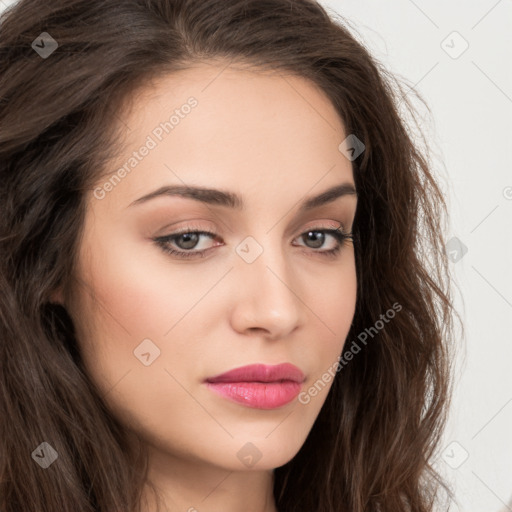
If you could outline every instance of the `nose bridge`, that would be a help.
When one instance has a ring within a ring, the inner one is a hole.
[[[254,236],[249,235],[237,246],[236,250],[241,260],[239,264],[244,275],[244,279],[252,279],[264,286],[278,289],[285,284],[280,280],[289,281],[291,275],[290,264],[288,257],[284,250],[282,240],[277,236],[277,232],[268,234],[261,232]]]
[[[293,270],[280,238],[271,234],[258,234],[258,240],[252,236],[246,237],[236,248],[239,260],[236,265],[237,281],[241,283],[240,291],[237,295],[237,311],[246,323],[245,328],[260,328],[275,332],[279,336],[284,336],[284,331],[291,330],[296,326],[300,319],[301,306],[293,276]]]

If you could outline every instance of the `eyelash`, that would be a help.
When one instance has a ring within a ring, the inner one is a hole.
[[[184,234],[189,234],[206,235],[213,239],[217,235],[212,232],[201,230],[193,230],[189,227],[181,231],[165,236],[154,238],[153,241],[166,253],[172,256],[184,259],[198,257],[204,257],[205,253],[214,247],[199,251],[186,251],[176,250],[169,247],[169,242]],[[353,236],[352,232],[344,232],[341,227],[336,229],[320,228],[315,228],[309,229],[298,237],[306,235],[310,232],[321,233],[326,233],[331,235],[336,239],[338,243],[336,247],[327,251],[313,250],[313,252],[318,253],[324,257],[333,258],[338,255],[342,247],[342,242],[349,239],[353,240]]]

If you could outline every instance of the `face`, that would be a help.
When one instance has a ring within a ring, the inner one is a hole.
[[[276,468],[288,462],[301,448],[334,381],[325,377],[341,353],[355,311],[356,273],[352,240],[336,237],[351,230],[358,196],[342,192],[354,184],[351,163],[337,148],[348,135],[333,106],[318,88],[303,78],[209,63],[158,79],[138,92],[132,108],[118,115],[127,128],[126,150],[87,196],[87,211],[73,285],[62,298],[75,323],[79,343],[87,370],[110,408],[130,432],[136,432],[162,460],[212,465],[233,471]],[[303,380],[277,383],[249,383],[208,385],[206,379],[253,363],[272,366],[290,362],[303,373]],[[183,196],[175,189],[151,196],[163,187],[194,187]],[[322,201],[322,193],[334,187],[338,189]]]

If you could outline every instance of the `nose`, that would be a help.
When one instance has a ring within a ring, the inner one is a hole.
[[[289,265],[279,249],[273,251],[266,247],[254,262],[249,263],[241,258],[237,261],[233,274],[236,289],[232,297],[234,305],[232,311],[231,322],[233,329],[244,334],[257,334],[271,340],[285,338],[297,328],[302,320],[304,309],[298,280],[293,280],[293,273]]]

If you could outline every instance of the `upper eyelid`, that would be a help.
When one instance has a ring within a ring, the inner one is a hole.
[[[351,224],[351,220],[355,213],[350,205],[334,202],[325,205],[321,205],[311,209],[310,211],[293,216],[283,234],[287,237],[297,230],[298,226],[316,222],[339,223],[335,228],[348,228]],[[203,230],[202,227],[194,226],[196,222],[210,226],[207,230],[219,231],[219,229],[223,231],[225,230],[232,235],[235,229],[232,224],[232,220],[236,219],[240,220],[240,216],[230,217],[226,219],[222,216],[210,210],[213,218],[210,218],[210,214],[204,212],[199,207],[191,210],[190,213],[192,217],[198,216],[198,218],[184,219],[183,220],[160,224],[159,232],[180,229],[174,226],[184,224],[190,221],[196,230]],[[162,207],[157,210],[162,212],[162,220],[173,216],[173,210],[168,210]],[[346,222],[333,219],[342,217]],[[205,213],[205,218],[200,218]],[[183,210],[179,213],[185,213]],[[347,198],[352,196],[346,195]]]
[[[217,233],[218,230],[214,227],[214,223],[210,221],[205,221],[201,220],[197,221],[191,220],[188,225],[186,220],[184,226],[180,228],[175,228],[172,234],[196,231],[209,231]],[[341,221],[335,220],[317,220],[311,221],[305,223],[306,226],[304,230],[315,228],[328,229],[338,229],[345,228],[347,224]],[[201,222],[207,222],[208,227],[200,226]],[[293,231],[289,228],[285,231]],[[296,231],[296,227],[292,230]],[[170,226],[166,227],[170,229]]]
[[[200,233],[205,234],[212,235],[212,237],[219,237],[218,233],[214,230],[210,230],[209,228],[204,228],[197,226],[189,225],[182,228],[179,228],[175,231],[166,235],[162,235],[156,238],[168,238],[181,235],[181,234],[194,233]],[[299,236],[311,230],[323,231],[330,230],[340,230],[350,234],[350,231],[346,229],[344,223],[337,221],[329,221],[339,225],[322,225],[322,222],[318,221],[317,220],[317,224],[311,226],[306,228],[299,232],[297,236]]]

